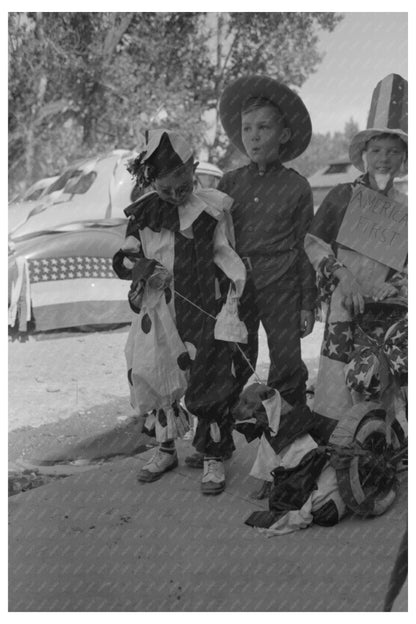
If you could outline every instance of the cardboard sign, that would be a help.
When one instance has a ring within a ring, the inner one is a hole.
[[[392,200],[380,193],[360,185],[355,190],[348,206],[336,240],[341,244],[362,254],[397,270],[402,270],[407,256],[407,207]]]

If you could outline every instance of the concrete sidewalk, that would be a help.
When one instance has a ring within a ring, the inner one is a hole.
[[[257,530],[245,526],[244,521],[254,509],[267,508],[267,501],[252,501],[248,494],[259,483],[248,476],[256,450],[256,442],[248,445],[238,433],[236,439],[238,450],[227,464],[227,490],[217,497],[203,497],[199,490],[200,472],[184,466],[184,458],[192,449],[190,441],[179,444],[180,466],[153,484],[138,484],[135,474],[152,451],[130,458],[109,463],[10,498],[9,561],[9,611],[113,612],[238,611],[316,612],[323,611],[380,611],[398,546],[406,523],[407,495],[405,482],[394,506],[382,517],[370,519],[350,517],[331,529],[312,525],[309,529],[284,536],[267,538]]]

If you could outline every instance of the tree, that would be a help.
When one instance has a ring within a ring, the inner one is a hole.
[[[253,74],[266,74],[283,82],[293,88],[300,87],[309,75],[314,72],[322,57],[317,48],[318,38],[317,33],[319,29],[332,31],[343,17],[334,13],[295,13],[291,12],[281,13],[254,13],[218,13],[209,15],[206,22],[206,27],[214,44],[211,50],[213,57],[214,75],[211,84],[211,91],[206,98],[207,105],[217,108],[219,97],[225,85],[234,79],[246,73]],[[224,156],[227,144],[216,115],[213,125],[213,139],[209,151],[212,158]]]
[[[165,126],[180,129],[197,150],[206,145],[206,156],[215,162],[224,156],[227,144],[216,118],[218,98],[225,83],[246,72],[266,73],[282,80],[292,87],[299,87],[316,67],[321,58],[317,51],[317,32],[321,29],[332,30],[341,18],[333,13],[64,13],[9,13],[9,175],[11,192],[43,175],[51,175],[74,159],[118,147],[136,147],[147,128]],[[209,129],[206,120],[207,110],[214,114],[214,122]]]
[[[349,160],[348,152],[350,143],[352,138],[359,130],[358,124],[351,118],[344,126],[344,132],[339,132],[322,134],[318,133],[313,134],[309,145],[305,152],[292,163],[288,163],[288,166],[292,166],[303,175],[307,177],[313,174],[332,160],[344,159]]]
[[[15,13],[9,15],[9,177],[13,188],[13,181],[30,183],[45,172],[53,173],[75,158],[117,147],[135,147],[144,129],[165,122],[168,116],[170,126],[187,128],[188,137],[198,144],[198,137],[202,136],[201,103],[195,95],[208,71],[208,62],[203,52],[203,38],[197,35],[200,14],[178,13]],[[183,45],[178,46],[178,37]]]

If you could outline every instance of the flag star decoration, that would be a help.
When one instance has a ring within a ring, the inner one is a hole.
[[[118,279],[112,268],[112,257],[104,257],[79,255],[66,257],[54,257],[39,259],[27,259],[28,272],[30,285],[30,302],[36,329],[41,331],[61,327],[69,327],[86,324],[122,323],[131,321],[131,313],[127,298],[130,282]]]
[[[353,335],[352,331],[350,327],[348,327],[348,329],[342,333],[346,338],[347,341],[351,341],[353,339]]]
[[[406,317],[392,325],[386,333],[386,338],[383,350],[388,359],[389,364],[391,371],[395,374],[407,374],[408,370],[408,319]]]
[[[328,323],[325,331],[322,355],[334,360],[342,362],[348,362],[353,349],[353,336],[349,321],[341,322]]]
[[[87,257],[78,257],[76,258],[55,258],[43,259],[40,266],[38,260],[28,260],[30,281],[33,281],[35,275],[41,275],[41,280],[48,281],[52,275],[53,279],[67,280],[67,279],[75,279],[74,270],[76,266],[77,270],[76,277],[91,276],[91,268],[92,264],[100,264],[100,272],[96,274],[97,277],[108,278],[114,278],[114,273],[112,267],[112,258],[106,258],[99,259]]]
[[[351,360],[345,367],[345,377],[347,386],[351,389],[363,394],[367,399],[372,398],[377,398],[381,388],[379,371],[380,369],[380,362],[376,348],[370,347],[364,347],[360,346],[353,354]]]
[[[338,349],[337,345],[334,344],[330,341],[328,344],[328,352],[329,356],[336,354],[337,354],[338,350]]]
[[[384,339],[378,344],[372,344],[368,346],[358,345],[352,355],[351,360],[345,367],[345,373],[346,383],[349,388],[362,393],[364,397],[374,399],[379,398],[380,393],[386,386],[386,379],[383,375],[384,382],[381,378],[382,363],[385,362],[392,375],[407,375],[408,365],[407,316],[392,325],[385,334]],[[404,381],[402,377],[397,379]]]

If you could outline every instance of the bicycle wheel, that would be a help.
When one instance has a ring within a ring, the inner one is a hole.
[[[337,480],[341,495],[348,508],[356,514],[364,516],[377,516],[383,514],[393,503],[396,497],[399,486],[395,456],[401,447],[401,429],[397,422],[393,423],[391,437],[391,444],[387,443],[385,418],[386,414],[382,406],[376,403],[364,403],[355,406],[353,417],[340,422],[336,429],[340,427],[341,435],[335,431],[330,441],[336,445],[342,437],[342,446],[347,446],[357,452],[347,461],[343,462],[336,468]]]

